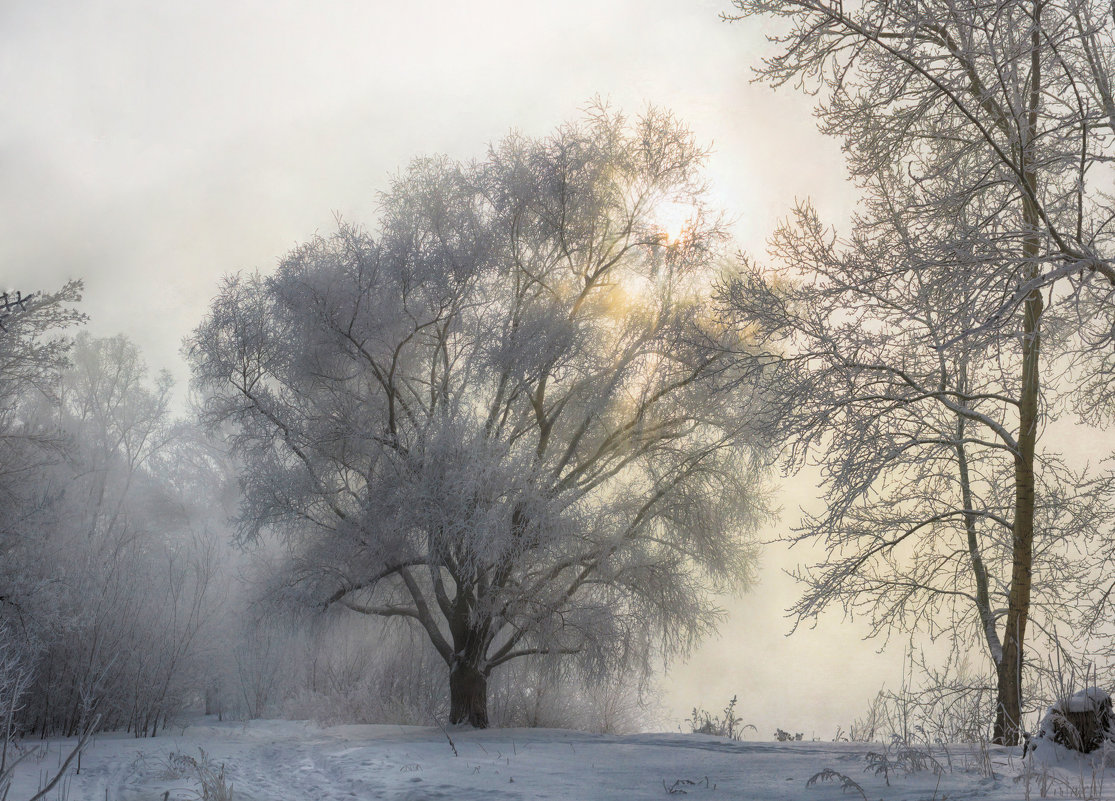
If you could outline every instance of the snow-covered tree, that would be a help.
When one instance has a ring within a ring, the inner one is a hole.
[[[97,340],[82,333],[72,344],[52,380],[21,408],[26,425],[54,442],[54,458],[28,471],[21,505],[34,511],[7,552],[5,566],[17,604],[4,615],[30,657],[27,662],[32,677],[17,721],[23,730],[78,734],[95,718],[101,727],[130,729],[151,736],[179,708],[198,679],[200,632],[213,610],[219,529],[207,527],[203,510],[216,493],[197,493],[197,486],[219,486],[204,458],[200,432],[175,423],[169,414],[169,377],[150,378],[137,348],[123,336]]]
[[[25,537],[33,536],[37,520],[44,512],[44,500],[37,485],[37,473],[61,459],[61,438],[57,432],[34,416],[33,409],[57,393],[57,385],[69,346],[68,329],[83,322],[84,316],[74,308],[81,295],[80,282],[71,282],[55,293],[27,293],[12,291],[0,294],[0,615],[18,614],[20,599],[19,578],[15,573],[10,553]]]
[[[964,337],[955,333],[979,326],[979,273],[961,265],[907,269],[908,248],[923,254],[933,246],[908,229],[875,239],[863,233],[849,241],[836,240],[807,206],[776,235],[773,248],[779,269],[746,268],[724,290],[732,318],[753,331],[752,353],[743,358],[759,362],[767,377],[778,437],[787,443],[785,467],[793,471],[810,464],[820,467],[824,512],[804,517],[786,540],[823,544],[825,557],[794,572],[804,590],[790,611],[797,623],[814,623],[832,606],[868,621],[875,636],[915,630],[951,640],[960,655],[980,650],[996,675],[1004,657],[1005,624],[1014,567],[1015,470],[1018,451],[1019,359],[1015,341],[990,328]],[[1115,484],[1105,472],[1070,467],[1056,450],[1041,446],[1034,451],[1034,532],[1027,617],[1033,622],[1037,638],[1049,652],[1063,647],[1059,639],[1077,623],[1080,602],[1094,589],[1093,557],[1100,552],[1115,508]]]
[[[241,532],[248,539],[272,530],[284,537],[288,557],[272,583],[275,593],[312,607],[342,606],[356,612],[405,620],[422,629],[450,670],[451,721],[487,725],[487,683],[492,671],[516,658],[573,656],[600,667],[644,661],[657,648],[673,652],[711,629],[719,618],[711,593],[745,586],[755,553],[748,534],[764,509],[751,424],[756,412],[755,389],[707,339],[707,296],[724,237],[720,218],[707,207],[701,170],[706,153],[671,115],[654,109],[632,122],[603,107],[539,140],[511,134],[482,160],[465,166],[440,157],[416,160],[384,196],[375,235],[348,224],[289,253],[275,274],[227,278],[189,347],[207,423],[234,426],[233,446],[245,465]]]

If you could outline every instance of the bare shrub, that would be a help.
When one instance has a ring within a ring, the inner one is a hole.
[[[193,792],[199,801],[233,801],[233,785],[228,781],[224,764],[216,764],[204,749],[198,748],[198,758],[179,751],[170,752],[163,762],[165,769],[162,778],[171,779],[189,778],[194,781],[198,787]]]
[[[652,710],[645,688],[637,675],[585,673],[569,666],[557,666],[552,663],[523,660],[520,664],[511,665],[498,676],[490,691],[490,709],[493,725],[573,729],[598,733],[619,734],[642,730],[648,723]]]
[[[221,648],[229,665],[210,682],[206,700],[210,708],[234,717],[249,718],[268,716],[310,720],[326,725],[353,723],[383,723],[433,725],[448,720],[450,710],[444,662],[424,637],[402,627],[342,611],[313,618],[272,615],[248,622],[228,635]],[[585,673],[573,666],[526,659],[510,663],[493,678],[489,688],[491,723],[500,726],[565,728],[604,733],[622,733],[641,730],[650,724],[652,701],[639,674]]]
[[[985,744],[989,738],[989,722],[994,718],[995,684],[993,678],[972,670],[966,661],[957,658],[954,652],[943,666],[931,666],[923,655],[912,654],[907,658],[900,687],[896,690],[881,689],[873,699],[867,711],[850,725],[848,739],[852,741],[890,743],[892,736],[908,742]]]
[[[315,646],[302,673],[302,684],[291,691],[282,703],[283,716],[297,719],[311,719],[326,725],[345,723],[389,723],[419,725],[431,725],[448,715],[448,701],[444,678],[445,666],[426,644],[399,630],[381,631],[379,637],[354,639],[344,634],[343,630],[310,639]],[[367,630],[368,620],[359,620],[359,628]]]
[[[897,735],[892,735],[891,740],[883,750],[869,752],[864,756],[868,764],[867,769],[877,775],[882,775],[888,787],[891,774],[899,772],[906,774],[916,773],[930,770],[939,775],[945,772],[945,768],[933,754],[929,742],[923,745],[904,739]]]
[[[723,736],[736,740],[742,739],[744,731],[748,729],[758,731],[753,724],[744,724],[741,718],[735,712],[738,696],[734,694],[723,711],[723,716],[716,716],[701,707],[694,707],[691,716],[686,721],[693,733],[718,736]]]
[[[826,768],[815,774],[807,780],[806,786],[811,787],[815,785],[819,782],[839,782],[841,789],[844,793],[858,792],[863,799],[868,801],[864,789],[856,781],[844,774],[836,771],[830,768]]]

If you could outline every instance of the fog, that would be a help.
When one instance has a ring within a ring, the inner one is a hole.
[[[72,277],[85,281],[84,311],[93,335],[125,334],[138,344],[151,369],[168,368],[178,381],[176,403],[183,409],[188,373],[181,355],[182,340],[197,326],[222,276],[241,270],[271,270],[294,245],[334,228],[336,218],[372,225],[387,181],[418,154],[444,153],[462,160],[484,156],[488,143],[515,129],[536,137],[572,117],[597,95],[633,115],[652,103],[672,110],[714,149],[708,165],[715,200],[734,220],[732,230],[740,248],[762,256],[768,235],[796,198],[811,197],[828,220],[846,221],[853,199],[837,142],[817,135],[806,98],[751,83],[751,67],[767,50],[763,21],[729,24],[718,19],[724,3],[612,0],[539,4],[504,2],[282,2],[113,3],[89,2],[6,3],[0,9],[0,72],[7,102],[0,118],[0,257],[5,287],[53,290]],[[782,612],[795,598],[794,582],[782,572],[809,555],[773,544],[763,551],[758,583],[747,596],[723,601],[730,612],[717,636],[667,669],[659,726],[676,727],[696,704],[717,711],[736,693],[741,716],[767,738],[775,726],[827,738],[858,715],[882,684],[898,685],[904,642],[894,642],[883,655],[859,626],[828,615],[816,630],[790,631]],[[782,521],[760,535],[773,540],[814,500],[813,478],[808,474],[781,483]]]

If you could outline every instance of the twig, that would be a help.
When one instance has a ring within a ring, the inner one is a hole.
[[[441,722],[437,715],[431,712],[431,715],[437,725],[441,730],[449,743],[455,757],[459,757],[458,751],[446,728]]]

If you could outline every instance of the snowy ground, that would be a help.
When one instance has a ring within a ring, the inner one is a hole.
[[[684,734],[596,735],[556,730],[449,730],[454,746],[441,729],[382,725],[323,727],[304,722],[262,721],[218,724],[207,718],[152,739],[138,740],[116,735],[98,737],[83,756],[81,770],[47,796],[58,801],[149,801],[204,798],[196,763],[218,772],[223,764],[235,801],[332,801],[342,799],[454,799],[598,799],[602,801],[676,798],[734,801],[747,799],[824,801],[861,798],[861,792],[838,777],[810,785],[809,778],[828,768],[862,786],[864,799],[997,799],[1056,797],[1115,798],[1115,768],[1092,767],[1092,762],[1055,754],[1047,765],[1031,765],[1019,758],[1019,749],[935,748],[931,755],[944,770],[938,774],[928,767],[907,773],[898,750],[889,749],[890,776],[874,773],[868,753],[883,751],[883,745],[817,742],[736,742],[723,738]],[[52,741],[48,753],[22,762],[8,801],[25,801],[37,791],[43,776],[56,768],[67,741]]]

